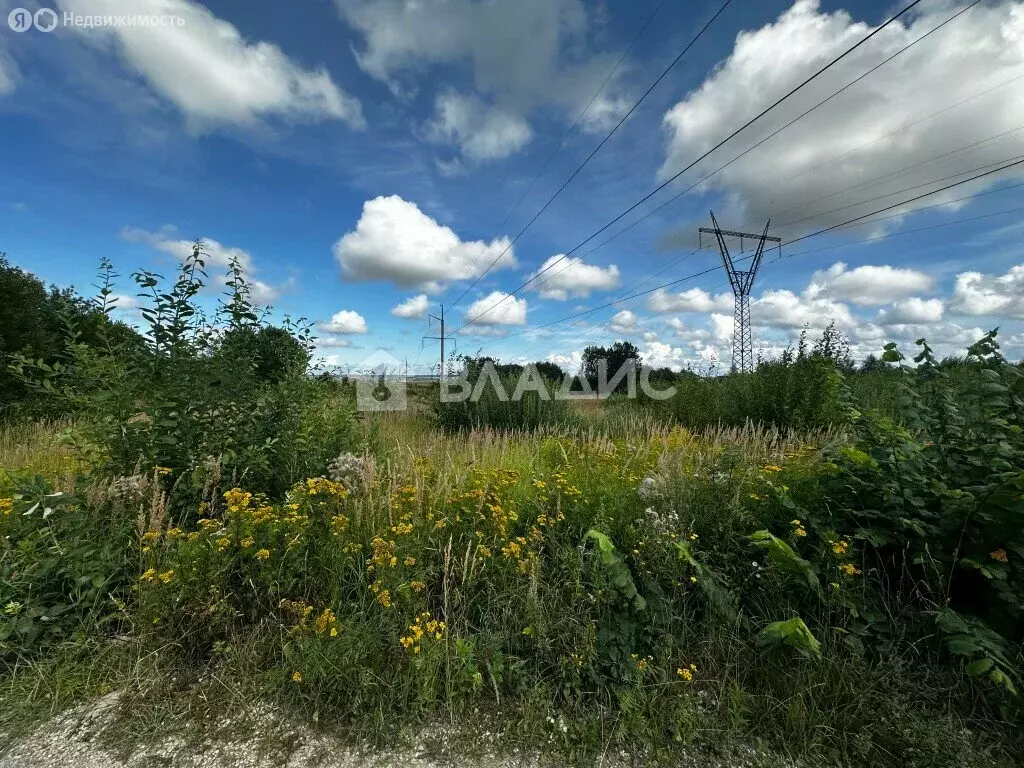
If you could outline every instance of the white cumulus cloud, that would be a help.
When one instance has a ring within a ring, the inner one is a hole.
[[[539,293],[541,298],[565,301],[571,296],[575,298],[587,298],[594,290],[615,290],[620,284],[620,272],[616,265],[601,267],[584,263],[581,259],[566,259],[565,254],[558,254],[549,258],[531,277],[538,277],[530,287]]]
[[[678,372],[688,361],[688,355],[682,347],[674,347],[663,342],[651,341],[645,345],[641,351],[641,356],[644,366],[652,368],[669,368]]]
[[[439,97],[437,121],[447,129],[441,133],[456,139],[467,157],[481,159],[504,156],[521,148],[532,133],[527,121],[534,109],[554,107],[571,123],[601,84],[617,58],[615,53],[593,53],[591,42],[599,14],[589,10],[582,0],[518,0],[514,3],[459,0],[412,2],[405,0],[335,0],[342,18],[363,37],[355,55],[360,67],[371,76],[386,83],[395,94],[407,99],[417,94],[420,78],[425,82],[433,69],[469,66],[475,94],[471,97],[448,94]],[[582,120],[583,129],[605,129],[629,108],[616,77],[611,78]],[[455,117],[445,112],[455,107],[469,112]]]
[[[813,298],[806,295],[799,295],[789,290],[767,290],[759,297],[751,302],[751,320],[754,325],[786,329],[797,329],[806,326],[812,329],[822,329],[833,320],[841,328],[855,327],[857,322],[847,305],[825,298]]]
[[[959,314],[973,316],[985,316],[1024,319],[1024,264],[1013,265],[1004,275],[989,275],[974,271],[965,272],[957,275],[949,309]]]
[[[653,312],[689,312],[700,313],[732,311],[734,302],[733,296],[725,292],[714,296],[699,288],[694,288],[675,294],[670,293],[660,289],[652,293],[646,301],[647,308]]]
[[[61,11],[84,15],[131,15],[141,13],[182,19],[184,23],[159,26],[103,26],[80,30],[83,41],[115,51],[130,69],[140,74],[154,91],[180,108],[192,129],[201,131],[222,124],[251,124],[268,115],[293,121],[340,119],[356,129],[365,125],[360,102],[340,89],[325,68],[309,69],[290,58],[275,44],[264,41],[247,41],[236,27],[193,0],[148,0],[143,9],[136,0],[57,0]]]
[[[428,297],[424,294],[411,297],[397,305],[390,310],[393,316],[405,319],[421,319],[425,314],[429,307]]]
[[[387,280],[404,289],[414,288],[434,294],[442,290],[446,282],[477,277],[495,260],[494,270],[516,266],[514,251],[508,238],[499,238],[487,243],[480,241],[463,241],[450,228],[441,225],[421,211],[417,205],[396,195],[367,200],[355,229],[342,236],[334,245],[334,255],[342,270],[343,278],[349,281]]]
[[[635,332],[639,330],[639,319],[636,314],[626,308],[616,313],[609,322],[608,326],[614,333],[627,334]]]
[[[427,135],[434,142],[458,146],[463,156],[470,160],[482,162],[505,158],[519,150],[531,140],[533,132],[529,124],[521,117],[511,112],[487,104],[477,96],[463,96],[451,90],[438,96],[435,105],[436,115],[427,127]],[[449,164],[441,167],[450,175],[454,167]]]
[[[944,302],[940,299],[921,299],[916,296],[893,303],[891,307],[880,310],[876,321],[879,325],[886,326],[920,323],[937,323],[942,320],[944,313]]]
[[[366,321],[361,315],[354,311],[348,310],[341,310],[333,315],[329,322],[319,324],[318,329],[322,332],[344,335],[359,334],[364,334],[368,332]]]
[[[805,293],[810,297],[830,297],[851,302],[860,306],[876,306],[889,303],[899,298],[932,290],[934,282],[932,278],[919,270],[893,267],[888,265],[864,265],[849,270],[844,262],[837,262],[825,270],[819,270],[815,272]]]
[[[582,352],[577,350],[567,354],[562,354],[554,353],[547,356],[546,360],[557,365],[569,374],[574,374],[579,371],[582,366]]]
[[[784,237],[843,221],[944,185],[930,182],[1024,154],[1024,131],[1014,131],[1024,123],[1024,80],[1015,80],[1024,64],[1024,7],[1017,0],[996,0],[978,5],[927,38],[710,179],[708,184],[727,193],[726,218],[736,229],[761,224],[768,217]],[[660,177],[671,176],[855,43],[871,30],[878,20],[855,20],[847,11],[821,12],[818,0],[798,0],[772,23],[739,33],[729,56],[695,89],[663,116],[669,144]],[[938,2],[919,6],[914,13],[892,24],[684,176],[695,181],[719,167],[951,16],[964,3]],[[989,89],[990,93],[928,119],[922,119]],[[945,193],[947,201],[968,194],[971,184]],[[998,179],[993,176],[972,185],[975,190]],[[927,185],[905,194],[891,194],[921,184]],[[820,214],[814,221],[797,221]],[[942,153],[955,153],[933,162]]]
[[[473,302],[465,312],[465,322],[471,326],[485,326],[526,325],[527,315],[528,304],[526,298],[517,298],[505,292],[495,290],[487,296]]]
[[[250,252],[237,247],[227,246],[209,238],[202,238],[200,242],[200,252],[212,281],[207,287],[218,288],[222,285],[220,277],[230,266],[234,260],[238,263],[248,283],[252,300],[257,304],[266,305],[276,301],[285,290],[294,288],[295,282],[292,278],[280,285],[272,285],[256,277],[257,270]],[[155,250],[172,256],[182,262],[193,253],[194,241],[179,238],[175,227],[168,225],[154,233],[141,228],[123,227],[119,233],[120,239],[128,242],[143,243]]]
[[[341,337],[336,337],[328,336],[315,339],[317,347],[330,348],[347,348],[352,347],[352,342],[348,339]]]

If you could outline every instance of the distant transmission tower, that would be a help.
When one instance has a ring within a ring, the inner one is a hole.
[[[724,265],[735,297],[734,312],[734,329],[732,359],[732,369],[742,372],[748,372],[754,369],[749,299],[752,287],[763,257],[765,242],[773,242],[781,245],[781,238],[767,236],[770,219],[761,234],[721,230],[712,211],[711,216],[714,228],[699,228],[700,245],[702,248],[702,234],[708,233],[716,236]],[[744,239],[757,240],[757,248],[746,271],[736,269],[725,240],[726,236],[739,238],[742,252]]]

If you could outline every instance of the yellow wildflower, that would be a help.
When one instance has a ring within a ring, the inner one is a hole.
[[[174,570],[168,570],[158,575],[158,579],[165,584],[169,583],[174,577]]]
[[[268,559],[271,554],[270,550],[264,548],[259,550],[255,553],[255,557],[259,560],[263,561]]]
[[[303,681],[303,675],[298,671],[293,671],[291,678],[294,682],[299,683]]]
[[[846,576],[853,576],[862,572],[851,563],[846,563],[839,566],[839,570]]]
[[[990,557],[994,560],[998,562],[1007,563],[1008,559],[1007,553],[1004,549],[1000,548],[990,553]]]
[[[325,608],[316,620],[314,627],[316,631],[321,634],[325,633],[330,629],[334,629],[336,624],[336,617],[333,611],[329,608]]]
[[[140,578],[143,581],[152,581],[156,576],[156,572],[154,568],[149,568],[144,572]]]

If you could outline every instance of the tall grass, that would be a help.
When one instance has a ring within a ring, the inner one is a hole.
[[[198,495],[186,510],[166,505],[178,472],[152,466],[130,484],[81,471],[72,498],[57,496],[42,482],[3,503],[0,607],[0,658],[12,681],[3,697],[28,696],[23,716],[46,711],[44,691],[66,703],[110,689],[122,692],[122,717],[143,733],[191,712],[245,714],[256,700],[295,716],[383,738],[438,717],[465,723],[484,716],[514,727],[518,738],[576,754],[616,747],[650,750],[753,739],[809,760],[908,766],[1016,764],[1024,753],[1015,688],[1020,656],[1011,607],[997,633],[984,624],[997,600],[1016,599],[1015,489],[1021,468],[1011,374],[997,357],[982,350],[989,383],[968,406],[979,424],[965,427],[934,370],[892,372],[890,404],[913,429],[850,407],[829,368],[763,367],[759,374],[691,385],[706,410],[689,415],[636,406],[561,403],[566,413],[484,399],[462,411],[438,411],[364,415],[358,427],[345,427],[349,404],[315,400],[305,408],[304,427],[281,465],[311,474],[277,495],[207,482],[200,467],[187,469]],[[4,439],[2,456],[55,470],[41,458],[57,450],[52,426]],[[749,418],[724,418],[726,395],[738,397]],[[330,469],[325,459],[341,447],[337,439],[360,447]],[[960,582],[984,597],[969,616]],[[45,518],[30,508],[36,498],[53,507]],[[958,546],[971,555],[966,567],[952,553]],[[33,452],[18,441],[33,438],[42,446]]]
[[[15,471],[26,474],[39,474],[51,479],[59,490],[69,490],[73,489],[76,473],[83,469],[72,446],[62,439],[62,435],[70,429],[73,423],[69,420],[44,421],[0,421],[0,488],[10,487],[9,479],[5,480],[5,474]]]
[[[542,427],[565,427],[578,423],[578,415],[569,402],[555,397],[556,385],[551,382],[543,381],[544,393],[533,391],[523,392],[520,397],[514,397],[519,379],[517,375],[506,374],[480,383],[477,378],[471,376],[469,380],[473,387],[472,396],[457,402],[441,400],[439,388],[434,390],[432,405],[438,424],[442,429],[451,431],[487,427],[497,429],[530,431]]]

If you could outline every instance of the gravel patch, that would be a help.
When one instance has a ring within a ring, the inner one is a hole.
[[[550,768],[566,764],[555,756],[519,750],[499,753],[490,734],[482,731],[473,756],[460,753],[458,747],[448,745],[447,733],[442,726],[422,731],[407,748],[362,750],[301,725],[289,726],[268,710],[257,717],[256,727],[232,728],[228,721],[217,732],[237,735],[194,743],[177,736],[169,736],[152,743],[126,744],[124,735],[106,738],[116,726],[117,694],[112,694],[93,704],[70,711],[44,724],[28,735],[0,748],[0,768],[264,768],[456,768]],[[799,768],[798,763],[749,747],[737,746],[720,755],[698,749],[684,750],[668,764],[668,768]],[[599,768],[632,768],[648,764],[644,758],[621,753],[601,755],[578,765]],[[259,728],[258,719],[265,718],[266,729]],[[272,740],[265,737],[270,731],[277,735]],[[667,768],[663,759],[657,765]]]

